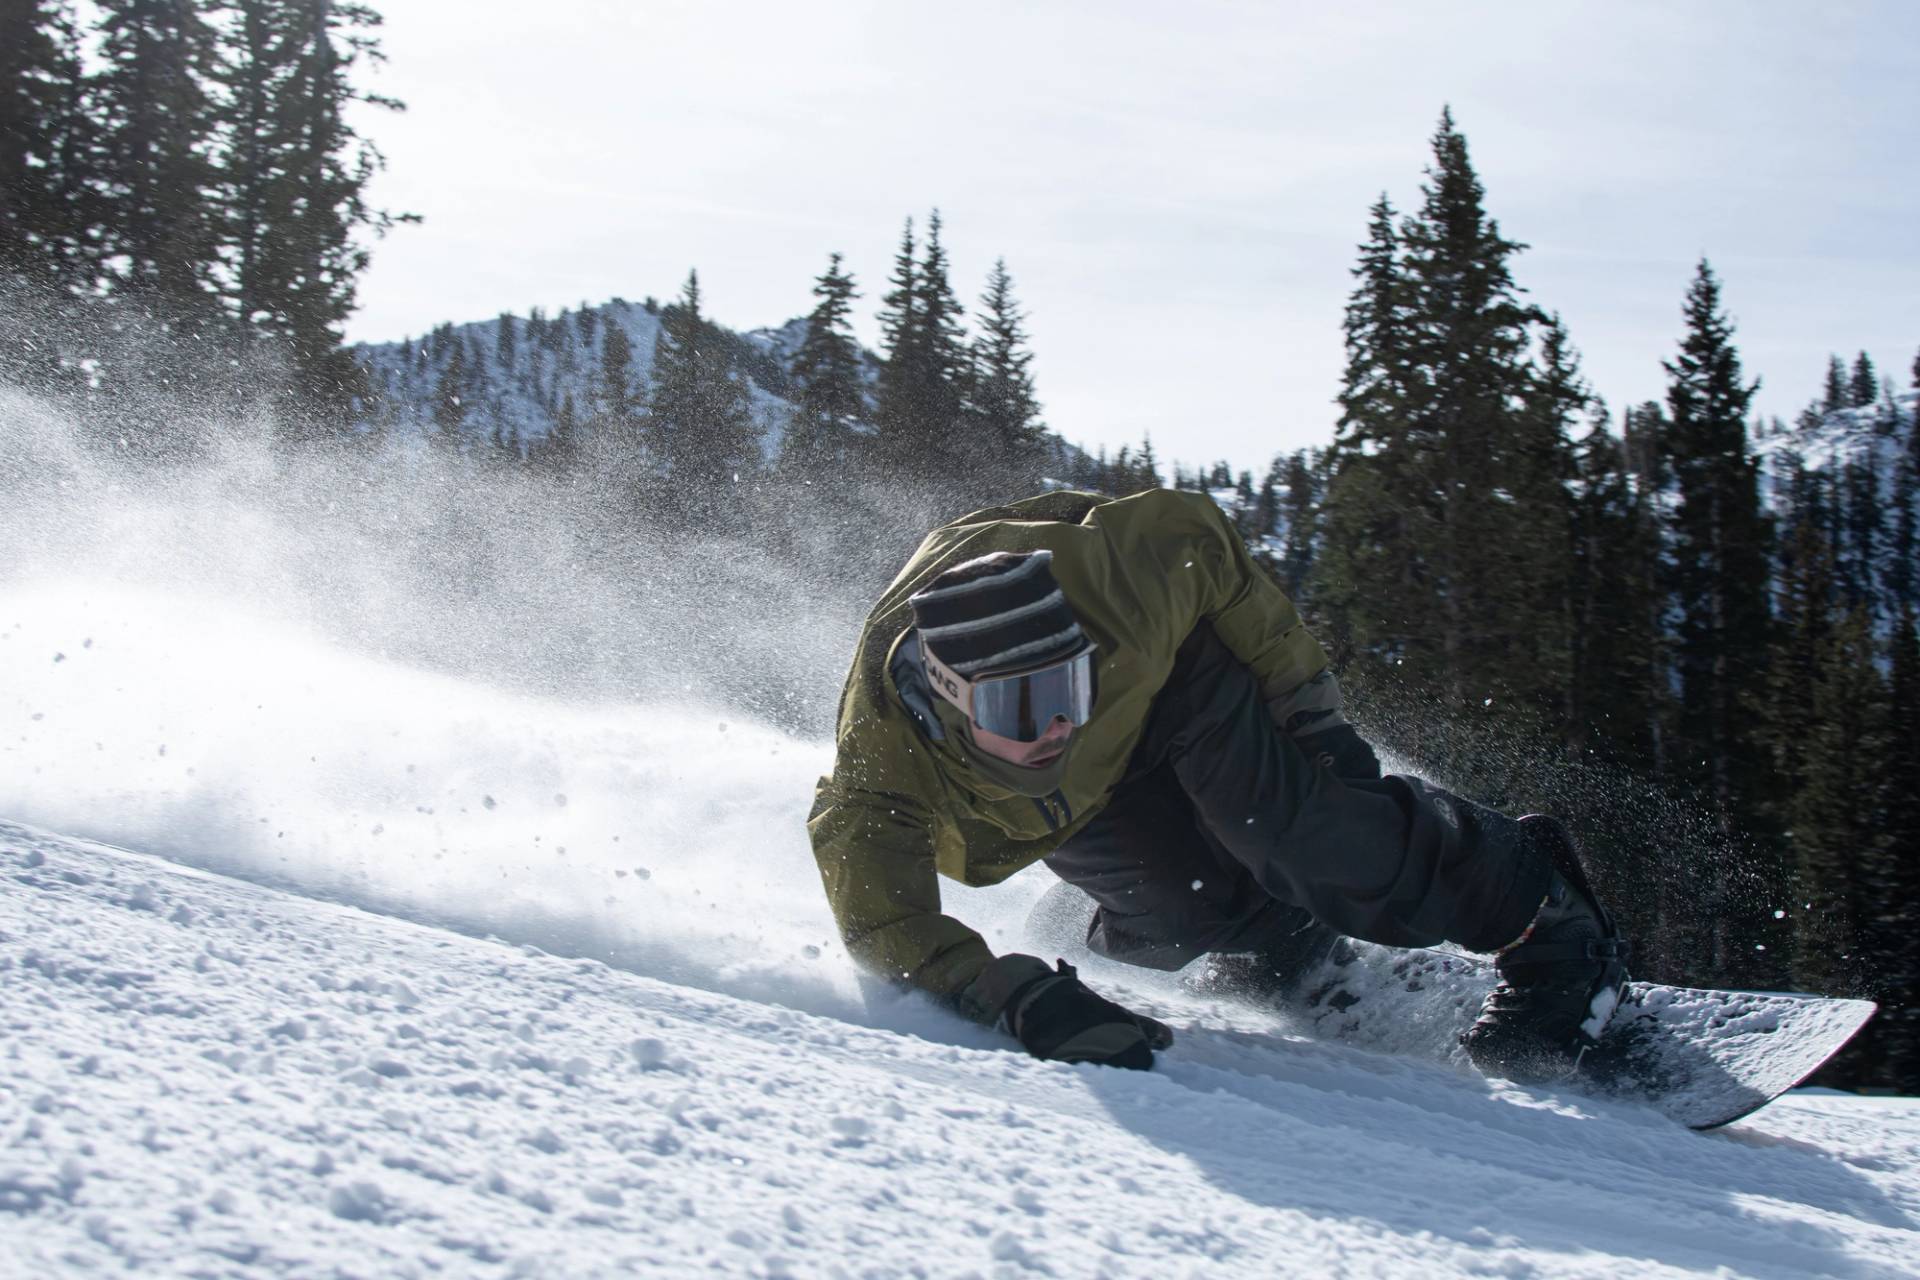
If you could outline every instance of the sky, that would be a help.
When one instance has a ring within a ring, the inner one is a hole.
[[[1339,327],[1369,206],[1384,190],[1402,212],[1416,208],[1434,124],[1450,103],[1503,233],[1530,245],[1513,270],[1533,301],[1562,315],[1594,387],[1614,409],[1662,396],[1684,294],[1702,255],[1718,272],[1761,413],[1791,418],[1820,390],[1828,354],[1865,352],[1905,391],[1920,344],[1920,158],[1911,145],[1920,111],[1920,4],[1701,0],[1691,3],[1069,3],[682,3],[677,0],[378,0],[387,62],[364,85],[408,102],[407,112],[360,117],[389,160],[373,191],[379,205],[424,216],[377,243],[348,338],[375,342],[531,307],[671,296],[697,267],[709,315],[735,329],[777,324],[812,308],[811,284],[837,250],[860,282],[858,335],[877,346],[876,313],[905,219],[941,209],[957,290],[971,308],[996,257],[1004,257],[1028,321],[1045,421],[1069,440],[1115,449],[1151,434],[1161,458],[1262,469],[1275,452],[1329,442],[1344,357]]]

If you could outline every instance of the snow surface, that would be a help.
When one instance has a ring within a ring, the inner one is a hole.
[[[0,816],[0,964],[0,1275],[389,1276],[1243,1276],[1913,1275],[1920,1272],[1920,1103],[1822,1094],[1789,1098],[1718,1134],[1693,1134],[1647,1110],[1484,1080],[1453,1065],[1311,1041],[1276,1014],[1199,1000],[1170,977],[1092,963],[1082,973],[1101,990],[1173,1022],[1182,1038],[1151,1075],[1034,1062],[989,1031],[859,978],[835,942],[800,823],[830,748],[688,702],[613,708],[543,702],[339,649],[234,604],[75,582],[11,585],[0,598]],[[1023,948],[1026,912],[1050,882],[1037,870],[990,891],[950,890],[949,904],[1003,950]]]
[[[143,857],[0,824],[0,968],[7,1069],[0,1087],[0,1270],[24,1277],[129,1267],[143,1274],[250,1275],[946,1275],[1374,1274],[1379,1275],[1910,1275],[1920,1238],[1920,1107],[1831,1096],[1784,1102],[1719,1137],[1696,1136],[1642,1112],[1537,1097],[1407,1061],[1218,1027],[1194,1028],[1154,1075],[1035,1063],[956,1028],[864,1026],[325,903]]]

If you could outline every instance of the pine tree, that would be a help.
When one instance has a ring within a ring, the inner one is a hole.
[[[842,254],[832,253],[827,271],[815,280],[813,294],[819,300],[807,319],[805,335],[793,363],[792,374],[799,388],[796,407],[783,444],[782,465],[795,469],[805,479],[818,480],[842,474],[853,456],[858,439],[853,425],[865,416],[865,397],[859,349],[850,327],[851,301],[858,296],[853,277],[842,270]]]
[[[1163,482],[1150,432],[1144,433],[1142,446],[1137,460],[1136,469],[1133,477],[1135,490],[1151,489],[1161,487]]]
[[[1768,676],[1770,696],[1760,704],[1776,784],[1765,800],[1770,817],[1783,829],[1792,832],[1794,806],[1810,759],[1805,742],[1811,692],[1819,676],[1819,661],[1836,619],[1840,593],[1832,547],[1828,539],[1824,476],[1805,471],[1796,456],[1783,459],[1788,479],[1784,515],[1785,523],[1775,575],[1777,586],[1776,622]]]
[[[1642,405],[1626,412],[1621,436],[1611,433],[1605,408],[1597,400],[1589,407],[1586,429],[1576,446],[1570,586],[1570,674],[1567,697],[1566,757],[1577,766],[1595,766],[1561,773],[1560,779],[1592,778],[1604,797],[1615,785],[1651,797],[1662,762],[1668,724],[1663,621],[1666,605],[1660,574],[1660,497],[1646,479],[1652,441],[1660,436],[1658,406]],[[1704,853],[1685,837],[1675,837],[1639,805],[1604,800],[1585,828],[1590,853],[1620,893],[1614,905],[1636,946],[1636,969],[1676,981],[1691,973],[1692,959],[1675,924],[1689,918],[1693,878],[1674,855],[1678,846],[1697,859]],[[1554,804],[1581,805],[1581,789],[1559,787]]]
[[[1356,453],[1398,440],[1412,411],[1410,399],[1414,377],[1407,348],[1409,285],[1402,272],[1393,208],[1384,192],[1370,210],[1368,238],[1360,247],[1360,262],[1351,272],[1359,282],[1348,302],[1344,324],[1347,355],[1346,376],[1338,400],[1343,410],[1337,427],[1339,448]]]
[[[678,302],[664,309],[654,352],[647,429],[650,453],[665,482],[663,510],[716,528],[736,525],[743,517],[738,485],[760,469],[759,433],[743,378],[737,377],[717,332],[700,313],[701,298],[697,273],[691,271]]]
[[[636,430],[644,398],[637,391],[633,380],[631,339],[623,325],[609,323],[604,328],[600,351],[600,360],[590,390],[591,415],[597,428],[630,435]]]
[[[924,444],[916,400],[927,377],[923,310],[913,220],[910,216],[905,222],[890,281],[891,289],[883,295],[880,319],[884,357],[879,373],[877,419],[890,464],[905,471]]]
[[[1420,382],[1411,348],[1411,287],[1403,267],[1392,205],[1384,191],[1370,210],[1367,240],[1359,246],[1359,263],[1351,272],[1357,282],[1347,305],[1344,328],[1347,359],[1329,485],[1326,554],[1318,560],[1312,590],[1326,620],[1328,639],[1341,660],[1352,651],[1385,648],[1397,651],[1410,640],[1419,608],[1415,589],[1421,573],[1410,531],[1416,513],[1404,500],[1417,489],[1412,428]]]
[[[1265,536],[1271,536],[1279,530],[1281,513],[1280,504],[1280,488],[1284,481],[1283,455],[1275,455],[1262,479],[1255,501],[1254,526]]]
[[[347,122],[354,104],[398,111],[400,102],[358,89],[354,73],[381,60],[378,39],[371,34],[381,17],[365,5],[334,0],[232,0],[234,19],[228,26],[217,78],[224,88],[212,173],[222,204],[218,227],[225,263],[223,293],[243,335],[271,339],[291,361],[294,391],[304,412],[339,421],[364,392],[359,366],[342,348],[342,327],[356,305],[357,283],[370,258],[362,233],[383,234],[397,222],[418,221],[411,215],[391,215],[367,204],[367,186],[384,163],[379,151]]]
[[[972,363],[961,319],[964,311],[951,284],[949,261],[941,239],[942,221],[938,208],[929,215],[928,234],[919,276],[922,305],[920,317],[925,333],[928,382],[921,390],[922,408],[934,430],[945,436],[960,430],[964,409],[969,397],[969,379]]]
[[[1869,908],[1866,919],[1883,1008],[1874,1030],[1881,1063],[1876,1082],[1910,1094],[1920,1087],[1920,736],[1910,729],[1920,722],[1920,643],[1911,611],[1900,615],[1891,639],[1885,724],[1890,728],[1883,767],[1885,849],[1864,868]]]
[[[215,174],[209,161],[216,121],[207,86],[218,56],[217,35],[194,0],[99,0],[102,68],[93,81],[92,98],[101,128],[101,169],[107,225],[101,253],[110,264],[114,288],[189,332],[201,332],[218,319],[215,276],[219,237],[212,194]]]
[[[1421,211],[1395,231],[1385,199],[1374,206],[1347,318],[1348,363],[1324,551],[1317,567],[1315,598],[1337,641],[1394,661],[1400,675],[1461,705],[1492,705],[1534,716],[1558,702],[1567,677],[1563,627],[1551,613],[1541,628],[1539,610],[1563,611],[1563,593],[1530,599],[1519,613],[1508,607],[1520,591],[1564,579],[1569,537],[1565,493],[1554,488],[1571,468],[1552,393],[1530,406],[1540,388],[1529,365],[1529,330],[1544,317],[1521,302],[1509,261],[1525,247],[1501,235],[1449,111],[1436,130]]]
[[[1627,410],[1624,416],[1622,437],[1627,468],[1643,491],[1652,492],[1667,488],[1672,478],[1665,438],[1669,430],[1663,407],[1658,401],[1646,401]]]
[[[1731,324],[1721,309],[1719,283],[1703,259],[1685,301],[1687,331],[1676,359],[1667,362],[1669,418],[1663,442],[1676,480],[1679,501],[1673,517],[1671,599],[1677,617],[1676,657],[1680,696],[1677,759],[1687,762],[1682,776],[1696,786],[1728,838],[1739,838],[1742,816],[1759,811],[1765,785],[1761,746],[1756,740],[1751,712],[1764,688],[1768,633],[1768,527],[1758,500],[1757,467],[1747,451],[1745,416],[1759,384],[1744,384]],[[1715,905],[1706,945],[1715,974],[1723,978],[1746,959],[1724,900],[1730,888],[1720,867],[1721,880],[1702,884],[1702,900]]]
[[[1862,871],[1885,858],[1887,839],[1883,770],[1889,745],[1884,715],[1889,693],[1879,673],[1871,629],[1863,612],[1853,611],[1839,619],[1819,646],[1803,740],[1806,762],[1794,800],[1792,839],[1798,865],[1802,902],[1797,921],[1794,977],[1803,989],[1837,993],[1862,990],[1865,966],[1860,949],[1867,939],[1868,885]]]
[[[1283,505],[1286,529],[1281,557],[1281,584],[1288,595],[1298,600],[1305,594],[1314,568],[1320,506],[1318,478],[1305,449],[1287,455],[1283,476],[1286,493]]]
[[[297,196],[292,168],[297,163],[283,117],[294,84],[295,14],[282,0],[235,0],[216,77],[227,97],[217,171],[230,276],[224,287],[245,337],[276,314],[276,304],[292,289],[295,269],[287,246],[276,238],[289,232]]]
[[[1920,609],[1920,537],[1915,537],[1920,524],[1920,423],[1916,423],[1909,432],[1906,450],[1896,458],[1892,473],[1888,506],[1891,510],[1890,549],[1887,578],[1888,608],[1893,616]],[[1916,414],[1920,414],[1920,401],[1916,401]]]
[[[1665,512],[1660,500],[1673,489],[1673,474],[1666,440],[1671,428],[1660,402],[1647,401],[1628,409],[1623,416],[1622,451],[1624,465],[1633,485],[1638,521],[1646,539],[1646,555],[1639,560],[1638,586],[1633,595],[1644,607],[1636,629],[1646,642],[1646,659],[1651,687],[1661,695],[1650,700],[1642,715],[1648,751],[1643,761],[1649,774],[1662,780],[1673,777],[1672,747],[1675,739],[1672,698],[1674,659],[1667,625],[1669,573],[1664,557]]]
[[[458,437],[468,417],[470,406],[467,394],[468,372],[463,344],[454,343],[450,358],[442,368],[436,381],[432,402],[432,424],[439,435],[450,440]]]
[[[93,153],[91,121],[82,107],[83,82],[79,34],[71,7],[65,0],[16,0],[0,9],[0,272],[76,290],[91,281],[94,270],[89,232],[94,212],[89,206],[91,182],[87,164]]]
[[[1871,615],[1876,598],[1876,573],[1883,521],[1877,470],[1871,463],[1850,459],[1843,469],[1844,522],[1844,579],[1849,607],[1866,609]]]
[[[1880,381],[1879,398],[1875,405],[1873,427],[1876,434],[1883,437],[1892,437],[1898,433],[1901,415],[1897,404],[1892,379],[1883,376]]]
[[[1838,355],[1831,355],[1828,368],[1822,402],[1823,413],[1834,413],[1846,407],[1850,401],[1851,394],[1844,365]]]
[[[1508,261],[1525,246],[1504,238],[1484,210],[1483,189],[1469,162],[1466,141],[1443,112],[1421,215],[1406,226],[1407,270],[1415,309],[1414,352],[1426,385],[1416,399],[1411,438],[1420,497],[1411,534],[1430,577],[1424,605],[1435,614],[1442,683],[1458,702],[1480,703],[1489,693],[1507,693],[1510,675],[1505,632],[1520,619],[1487,606],[1529,553],[1560,554],[1561,546],[1512,543],[1514,505],[1495,500],[1514,459],[1514,401],[1529,381],[1523,363],[1531,312],[1520,303]]]
[[[1920,475],[1912,459],[1902,456],[1894,464],[1889,506],[1891,512],[1886,580],[1886,600],[1888,612],[1895,616],[1920,607],[1916,594],[1916,557],[1920,557],[1920,540],[1916,540],[1916,526],[1920,524]]]
[[[1568,712],[1567,691],[1573,679],[1573,554],[1574,513],[1570,487],[1577,465],[1572,443],[1573,426],[1594,408],[1594,396],[1580,371],[1578,354],[1558,314],[1547,316],[1539,335],[1538,353],[1505,454],[1497,497],[1509,503],[1501,537],[1526,544],[1531,554],[1502,556],[1486,577],[1481,599],[1510,626],[1523,619],[1517,635],[1509,634],[1505,681],[1513,695],[1523,696],[1547,730],[1562,732]]]
[[[1256,521],[1257,498],[1250,470],[1242,469],[1235,483],[1234,523],[1243,540],[1251,542],[1263,537],[1266,531],[1258,527]]]
[[[516,319],[512,313],[502,311],[496,319],[496,358],[503,369],[513,369],[517,364],[517,331]]]
[[[927,486],[965,492],[976,488],[969,473],[979,460],[966,431],[965,410],[969,396],[971,358],[959,320],[963,310],[953,291],[938,210],[930,216],[927,239],[916,262],[912,222],[908,219],[881,316],[886,349],[880,380],[877,415],[881,439],[891,465],[903,476]]]
[[[1605,409],[1596,402],[1576,454],[1578,497],[1573,510],[1574,540],[1571,589],[1572,677],[1569,684],[1569,745],[1577,759],[1588,755],[1649,770],[1657,756],[1653,710],[1660,701],[1657,658],[1659,598],[1654,583],[1658,560],[1658,537],[1645,492],[1630,464],[1626,444],[1608,431]]]
[[[974,344],[973,364],[976,371],[972,401],[979,420],[981,448],[999,456],[1010,470],[1021,472],[1033,471],[1045,432],[1030,367],[1033,357],[1028,349],[1023,314],[1013,297],[1011,280],[1003,259],[996,260],[980,305],[980,333]]]
[[[1863,349],[1858,355],[1852,371],[1849,387],[1848,404],[1855,408],[1867,408],[1873,405],[1878,389],[1877,377],[1868,354]]]

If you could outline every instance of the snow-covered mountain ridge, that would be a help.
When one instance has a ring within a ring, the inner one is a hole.
[[[460,395],[470,410],[460,429],[467,435],[517,448],[544,438],[560,420],[588,418],[598,392],[607,327],[619,327],[632,349],[629,379],[633,392],[644,392],[651,375],[655,346],[661,330],[660,308],[650,299],[643,305],[616,298],[597,307],[585,304],[550,317],[503,316],[484,321],[443,324],[421,338],[351,347],[377,399],[367,426],[423,428],[433,421],[435,401],[448,391]],[[753,410],[761,425],[763,448],[769,458],[775,454],[792,410],[789,368],[805,335],[805,317],[739,334],[718,326],[748,384]],[[878,366],[878,357],[863,351],[870,375]]]
[[[458,349],[461,367],[456,379],[473,409],[462,431],[517,448],[545,437],[563,416],[586,417],[595,398],[606,325],[623,329],[632,349],[631,381],[637,390],[647,386],[660,327],[658,303],[635,304],[617,297],[599,306],[585,304],[536,321],[510,316],[481,321],[444,324],[418,339],[354,345],[350,350],[366,372],[379,403],[368,425],[424,427],[433,420],[434,405]],[[1920,391],[1893,395],[1891,405],[1836,410],[1822,416],[1817,426],[1782,429],[1754,438],[1751,451],[1761,464],[1767,501],[1778,504],[1791,458],[1810,471],[1838,471],[1851,461],[1872,465],[1884,485],[1891,483],[1896,461],[1908,448],[1920,402]],[[736,333],[721,327],[748,382],[766,456],[774,458],[792,410],[791,363],[805,336],[807,319],[798,316],[781,324]],[[870,385],[878,376],[880,356],[861,349]],[[1229,489],[1213,495],[1231,513],[1239,504]],[[503,341],[502,328],[511,325],[514,334]]]
[[[1916,417],[1920,412],[1920,391],[1894,396],[1892,406],[1840,409],[1822,415],[1817,424],[1773,432],[1756,439],[1751,450],[1760,462],[1767,487],[1776,502],[1792,465],[1836,476],[1850,464],[1863,464],[1874,470],[1884,488],[1892,482],[1897,461],[1912,451]]]
[[[1920,391],[1908,391],[1892,398],[1890,414],[1887,405],[1873,405],[1864,409],[1838,409],[1820,416],[1817,426],[1797,426],[1771,432],[1756,440],[1752,451],[1764,460],[1795,452],[1809,468],[1826,468],[1858,458],[1868,451],[1900,451],[1909,447],[1914,429],[1914,411],[1920,408]]]

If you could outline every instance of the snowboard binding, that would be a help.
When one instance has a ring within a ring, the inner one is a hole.
[[[1484,1073],[1526,1083],[1543,1083],[1575,1074],[1586,1052],[1598,1044],[1609,1026],[1627,982],[1630,947],[1592,889],[1571,834],[1558,819],[1533,814],[1518,820],[1522,839],[1550,861],[1549,887],[1536,918],[1520,938],[1495,955],[1498,983],[1487,996],[1477,1020],[1460,1038],[1475,1066]]]

